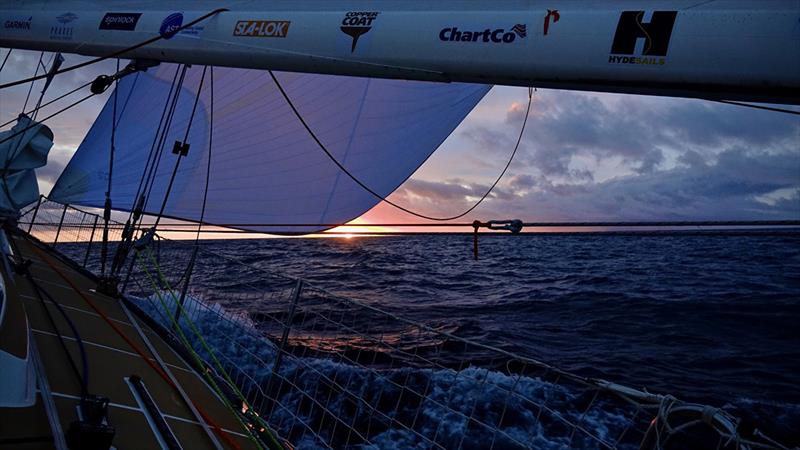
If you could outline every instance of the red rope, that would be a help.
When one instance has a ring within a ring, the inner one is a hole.
[[[99,309],[91,299],[87,296],[54,264],[50,262],[44,252],[37,248],[36,245],[32,245],[33,249],[43,261],[67,283],[111,328],[167,383],[175,390],[179,391],[176,385],[162,369],[162,368],[156,365],[150,358],[146,356],[142,349],[125,334],[103,311]],[[193,405],[202,417],[226,443],[237,450],[241,450],[241,446],[233,440],[229,434],[213,421],[195,401],[188,399]]]

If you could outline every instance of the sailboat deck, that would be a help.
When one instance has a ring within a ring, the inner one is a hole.
[[[14,250],[23,258],[32,261],[29,269],[34,281],[56,301],[60,303],[82,338],[88,362],[88,392],[110,398],[109,422],[116,430],[113,446],[118,449],[159,449],[164,447],[127,379],[134,375],[139,376],[167,424],[182,447],[194,449],[215,448],[212,439],[177,390],[166,381],[82,298],[64,278],[65,276],[142,351],[158,366],[160,359],[189,398],[228,435],[227,439],[212,431],[214,438],[226,448],[231,448],[228,438],[242,448],[253,448],[254,444],[245,434],[239,421],[198,374],[156,333],[144,322],[134,316],[121,301],[95,292],[96,283],[41,247],[34,251],[36,244],[21,234],[13,236]],[[45,408],[45,403],[51,398],[63,432],[77,417],[77,407],[81,393],[81,386],[59,341],[57,332],[62,334],[67,348],[80,371],[81,359],[78,344],[68,324],[56,307],[45,296],[43,301],[37,295],[34,285],[23,275],[15,274],[6,283],[10,300],[18,299],[27,314],[35,346],[50,393],[40,380],[36,404],[29,408],[0,408],[0,448],[26,449],[55,447]],[[55,323],[57,331],[47,317],[47,310]],[[156,354],[151,352],[145,340],[149,341]],[[7,448],[2,442],[15,442]]]

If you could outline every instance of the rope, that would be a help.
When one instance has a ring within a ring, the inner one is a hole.
[[[170,293],[176,306],[180,311],[184,312],[183,317],[186,322],[206,352],[211,358],[215,365],[217,370],[223,377],[234,391],[240,400],[251,409],[246,398],[235,384],[202,335],[196,325],[185,311],[183,306],[176,297],[166,278],[160,268],[160,266],[153,256],[152,252],[148,246],[146,249],[147,255],[156,272],[159,281],[165,286],[165,290]],[[182,329],[161,295],[161,290],[151,275],[146,265],[140,259],[140,265],[147,276],[153,287],[154,291],[173,326],[180,335],[183,342],[186,347],[200,363],[202,362],[187,338]],[[268,425],[260,417],[256,415],[257,419],[264,428],[270,439],[272,445],[279,449],[283,448],[272,433]],[[219,390],[212,378],[210,381],[214,384],[215,388]],[[221,398],[225,398],[220,389],[219,394]],[[231,406],[229,406],[235,414],[236,410]]]
[[[177,155],[176,161],[164,196],[160,210],[156,218],[155,224],[152,226],[157,227],[161,219],[167,204],[181,161],[184,155],[182,150],[180,150]],[[196,112],[197,107],[202,90],[208,66],[204,66],[203,70],[188,123],[187,124],[186,129],[182,143],[182,145],[186,145]]]
[[[169,131],[178,101],[188,66],[183,64],[180,76],[177,83],[174,96],[166,117],[154,158],[153,163],[149,169],[145,186],[146,193],[144,202],[145,206],[148,204],[159,168],[168,131]]]
[[[163,370],[152,361],[137,344],[128,337],[125,332],[120,329],[88,296],[53,263],[49,259],[46,254],[35,245],[30,246],[43,262],[44,262],[65,282],[70,286],[72,290],[82,298],[86,304],[90,306],[115,332],[119,336],[173,389],[177,390],[177,386],[172,381]],[[215,431],[224,440],[232,447],[236,449],[242,448],[202,409],[200,405],[193,401],[191,401],[203,418]]]
[[[214,88],[213,65],[210,70],[210,99],[209,138],[207,168],[203,197],[203,199],[195,243],[197,246],[199,241],[206,209],[208,190],[210,182],[210,176],[211,170],[213,133],[214,113]]]
[[[800,115],[800,111],[792,110],[784,108],[771,107],[742,102],[723,100],[712,100],[710,100],[719,103],[737,106],[755,109],[776,112],[786,114],[796,115]]]
[[[6,54],[3,60],[2,64],[0,64],[0,71],[1,73],[3,69],[11,54],[13,50],[13,48],[10,48],[8,52]]]
[[[416,212],[393,202],[389,200],[372,189],[356,177],[341,164],[331,153],[311,129],[297,109],[285,91],[273,72],[269,71],[270,76],[290,108],[306,130],[319,147],[336,166],[353,181],[363,189],[381,201],[386,203],[395,208],[416,217],[428,220],[437,221],[448,221],[460,218],[470,213],[476,208],[488,197],[504,175],[511,164],[519,148],[526,126],[532,102],[533,94],[533,89],[529,87],[529,97],[525,115],[519,135],[514,148],[503,170],[491,186],[481,198],[474,204],[462,213],[449,217],[438,217],[430,216]]]
[[[119,85],[119,78],[115,78],[115,87],[113,95],[113,102],[111,128],[109,164],[109,171],[107,185],[107,189],[105,193],[105,197],[104,212],[103,216],[104,220],[104,226],[102,238],[101,255],[101,275],[105,277],[108,249],[108,241],[109,223],[111,216],[112,203],[111,196],[115,148],[117,121],[118,91]],[[117,59],[116,66],[116,72],[119,73],[119,59]]]
[[[38,107],[31,110],[27,112],[23,112],[24,115],[29,116],[50,105],[51,104],[56,102],[90,85],[92,81],[90,81],[62,95],[43,104]],[[5,122],[7,123],[0,124],[0,129],[18,120],[16,118]]]
[[[4,143],[26,132],[32,128],[39,125],[44,123],[50,119],[80,104],[96,95],[92,93],[86,97],[83,98],[71,104],[35,123],[32,123],[26,127],[24,129],[12,134],[1,140],[0,139],[0,144]]]
[[[199,367],[206,367],[202,360],[194,350],[180,327],[172,316],[170,315],[169,310],[161,294],[161,289],[152,277],[146,266],[139,260],[140,265],[147,276],[153,287],[155,293],[160,303],[169,316],[174,327],[178,332],[182,343]],[[226,407],[237,419],[244,428],[249,429],[239,416],[236,410],[222,391],[214,379],[206,370],[201,371],[211,387]],[[261,446],[251,434],[250,437],[260,450]]]
[[[107,55],[95,58],[57,71],[52,74],[53,76],[58,75],[97,63],[106,60],[122,56],[127,53],[149,45],[165,38],[160,34],[134,45],[111,53]],[[185,29],[189,28],[206,19],[222,12],[228,11],[228,8],[218,8],[182,26],[177,28],[174,32],[169,34],[175,34]],[[0,85],[0,90],[22,84],[31,81],[35,81],[46,77],[48,74],[45,74]]]

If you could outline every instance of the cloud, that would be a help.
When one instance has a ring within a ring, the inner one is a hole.
[[[673,220],[800,219],[800,155],[793,153],[748,152],[741,148],[733,148],[722,152],[712,164],[683,164],[667,170],[656,170],[628,175],[601,182],[571,183],[553,183],[545,177],[522,174],[510,176],[502,185],[501,194],[493,196],[468,219],[485,219],[515,217],[525,220],[604,221],[635,220]],[[404,204],[414,208],[419,207],[430,213],[438,211],[451,211],[455,202],[462,207],[467,205],[467,197],[483,189],[484,185],[471,185],[415,180],[402,188]],[[765,201],[763,197],[776,192],[783,193],[770,201]]]

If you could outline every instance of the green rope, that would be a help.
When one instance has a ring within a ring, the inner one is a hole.
[[[204,365],[203,361],[191,345],[180,327],[175,320],[161,294],[161,289],[155,281],[146,266],[140,260],[140,265],[154,288],[154,292],[173,325],[177,330],[183,344],[195,361],[198,366],[203,367]],[[249,431],[249,427],[244,422],[239,415],[236,409],[230,402],[214,379],[207,371],[203,371],[203,375],[209,383],[214,391],[222,401],[225,406],[231,411],[243,428]],[[248,436],[253,442],[259,450],[263,450],[257,439],[248,431]]]
[[[243,394],[233,381],[195,324],[180,303],[169,283],[161,270],[160,266],[153,256],[152,252],[148,246],[146,252],[160,280],[169,292],[187,324],[198,339],[202,347],[211,358],[217,370],[224,378],[237,396],[248,409],[254,412],[253,416],[264,429],[270,441],[270,446],[280,450],[284,448],[273,434],[269,426],[251,407]],[[161,304],[172,323],[179,333],[183,342],[198,363],[202,365],[202,358],[197,354],[161,295],[159,288],[146,266],[140,261],[143,269],[152,283],[157,296]],[[225,398],[218,386],[212,381],[220,397]],[[239,419],[238,413],[233,405],[229,406]]]

